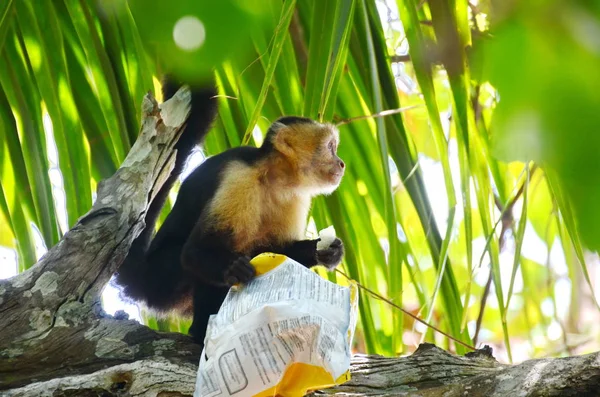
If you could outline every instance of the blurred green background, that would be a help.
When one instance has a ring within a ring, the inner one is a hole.
[[[6,0],[0,3],[0,277],[9,277],[32,266],[91,207],[98,181],[113,175],[137,137],[142,96],[151,89],[160,100],[160,77],[166,69],[188,79],[201,80],[214,71],[219,85],[219,117],[202,153],[191,159],[195,165],[204,157],[241,144],[259,144],[271,121],[286,113],[339,123],[341,137],[340,154],[349,167],[338,192],[314,202],[308,234],[332,225],[348,247],[342,270],[357,281],[468,344],[491,344],[501,362],[518,361],[533,357],[577,354],[600,349],[600,263],[596,252],[600,247],[600,136],[596,131],[600,122],[600,3],[587,1],[327,0],[314,1],[272,0],[171,1],[145,0]],[[354,351],[392,355],[412,352],[420,341],[429,341],[462,354],[465,348],[417,323],[383,301],[361,293],[359,326]],[[115,289],[109,286],[104,296],[107,312],[123,307],[156,329],[186,332],[190,321],[176,318],[159,319],[117,300]]]

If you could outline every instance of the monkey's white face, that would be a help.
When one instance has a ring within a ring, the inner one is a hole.
[[[295,184],[297,193],[313,196],[321,194],[330,194],[337,189],[344,174],[346,164],[336,155],[339,142],[339,133],[335,125],[319,123],[308,119],[303,119],[302,122],[286,125],[276,122],[276,134],[272,141],[276,150],[287,158],[297,171]]]
[[[337,141],[332,139],[327,145],[326,152],[323,156],[324,164],[323,174],[322,178],[324,183],[328,188],[332,188],[334,190],[338,187],[345,172],[345,164],[342,159],[337,156]]]
[[[339,142],[339,135],[337,130],[334,126],[324,125],[325,129],[328,133],[326,133],[318,146],[314,154],[313,161],[314,167],[312,168],[314,172],[313,176],[315,179],[315,185],[319,187],[317,194],[330,194],[338,188],[345,171],[345,164],[341,158],[337,156],[337,150]]]

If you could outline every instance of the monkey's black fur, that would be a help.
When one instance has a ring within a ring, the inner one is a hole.
[[[202,141],[208,132],[217,112],[216,90],[213,84],[205,87],[192,88],[191,112],[186,126],[176,146],[177,154],[174,170],[150,205],[145,217],[145,228],[132,245],[129,253],[117,274],[117,283],[121,285],[126,296],[138,301],[143,301],[151,308],[161,311],[168,311],[175,308],[188,313],[193,309],[193,322],[189,332],[199,344],[203,343],[209,316],[217,312],[232,284],[248,282],[254,275],[254,270],[249,263],[250,257],[263,252],[274,252],[283,254],[309,267],[318,264],[338,264],[343,254],[343,244],[337,239],[328,249],[316,251],[317,240],[294,241],[283,245],[258,247],[248,256],[233,252],[230,235],[202,227],[203,212],[219,187],[223,168],[235,159],[251,166],[274,150],[271,140],[276,132],[270,130],[261,148],[249,147],[238,147],[209,158],[191,173],[182,184],[175,205],[156,235],[152,240],[157,219],[173,185],[181,173],[194,146]],[[165,101],[173,96],[180,85],[167,79],[163,85]],[[277,121],[285,125],[312,123],[312,120],[298,117],[284,117]]]

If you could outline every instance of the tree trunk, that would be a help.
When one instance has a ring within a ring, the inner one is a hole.
[[[156,332],[134,321],[108,315],[101,310],[100,295],[102,289],[124,259],[134,238],[141,232],[146,208],[172,169],[174,161],[174,146],[189,112],[190,93],[184,88],[159,107],[150,93],[144,98],[141,134],[120,169],[110,178],[99,184],[97,198],[92,208],[35,266],[11,279],[0,281],[0,396],[125,396],[171,396],[192,395],[200,352],[198,346],[185,334]],[[320,391],[314,394],[351,395],[503,396],[510,395],[600,395],[600,355],[529,361],[515,366],[502,365],[496,362],[487,348],[461,357],[453,355],[431,345],[423,345],[410,357],[388,358],[357,355],[353,360],[351,381],[336,388]]]

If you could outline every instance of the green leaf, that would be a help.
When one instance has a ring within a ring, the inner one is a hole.
[[[251,46],[251,32],[255,25],[260,24],[267,2],[254,2],[250,3],[233,0],[221,0],[217,2],[200,2],[193,0],[182,0],[175,2],[165,2],[161,0],[132,0],[123,4],[101,3],[100,7],[105,9],[116,6],[115,13],[126,12],[118,8],[127,5],[130,9],[139,30],[145,46],[150,52],[152,59],[158,60],[163,68],[187,81],[202,81],[211,73],[214,67],[232,58],[232,54],[248,53]],[[103,31],[109,31],[106,25]]]
[[[37,226],[41,232],[47,247],[51,246],[59,240],[59,232],[52,193],[52,188],[48,173],[49,167],[40,100],[40,96],[31,80],[30,65],[28,61],[20,56],[14,41],[6,42],[4,55],[2,56],[4,67],[0,67],[0,79],[4,88],[0,105],[5,133],[5,138],[10,148],[12,165],[16,174],[16,184],[29,188],[20,190],[19,194],[25,213]],[[11,105],[18,117],[19,126],[10,111]],[[23,139],[19,136],[19,130],[22,135]],[[3,95],[8,93],[8,99]],[[30,93],[24,96],[24,92]]]
[[[83,134],[77,119],[77,112],[69,91],[69,84],[63,54],[63,40],[55,11],[51,3],[45,2],[35,3],[36,9],[33,3],[18,2],[16,7],[19,26],[22,30],[25,47],[24,51],[37,53],[42,55],[37,64],[33,63],[33,70],[40,92],[44,98],[53,124],[54,137],[58,148],[59,160],[65,181],[64,185],[67,201],[67,213],[70,225],[74,224],[75,220],[89,210],[91,203],[90,170],[87,151],[84,145]],[[44,19],[35,18],[34,15],[46,15]]]
[[[561,2],[555,7],[547,8],[538,3],[525,4],[512,10],[493,29],[494,38],[481,48],[485,62],[484,75],[497,89],[502,99],[494,112],[493,127],[496,135],[495,148],[496,154],[503,160],[535,161],[554,170],[577,219],[578,233],[587,247],[594,250],[600,249],[600,233],[597,226],[600,221],[600,211],[597,204],[600,199],[600,161],[594,150],[600,145],[600,138],[595,132],[599,121],[600,93],[597,89],[597,71],[600,66],[600,56],[597,45],[587,44],[575,27],[585,23],[595,27],[600,21],[600,13],[583,11],[578,2]],[[556,20],[551,30],[547,29],[547,20]]]
[[[385,222],[387,230],[387,235],[390,247],[388,261],[390,269],[389,276],[389,282],[391,285],[391,296],[394,298],[398,305],[402,305],[402,288],[403,282],[402,277],[403,253],[397,235],[397,231],[395,207],[392,195],[391,179],[390,175],[388,146],[385,121],[381,118],[376,119],[381,164],[384,174],[384,206]],[[367,50],[369,54],[369,61],[371,73],[371,83],[373,91],[374,105],[375,112],[379,113],[383,111],[383,95],[381,91],[381,84],[378,72],[377,61],[373,37],[367,33]],[[364,0],[363,0],[360,14],[364,19],[367,32],[371,30],[369,17]],[[402,337],[395,334],[392,337],[392,349],[396,352],[402,351]],[[394,329],[403,329],[403,314],[395,311],[393,314],[394,318]]]
[[[10,223],[12,231],[17,239],[18,267],[19,272],[22,272],[33,265],[37,259],[35,249],[35,245],[32,233],[32,229],[29,227],[29,223],[21,207],[18,205],[16,187],[13,180],[7,178],[0,181],[0,208]]]
[[[429,117],[437,153],[442,162],[449,208],[456,206],[456,195],[454,189],[448,155],[448,149],[446,139],[440,119],[440,112],[438,108],[431,63],[431,59],[428,58],[429,51],[425,33],[423,32],[417,12],[418,6],[416,0],[397,0],[399,12],[405,30],[406,36],[410,46],[409,52],[415,68],[415,72],[425,103]]]
[[[514,256],[512,272],[506,302],[506,309],[503,314],[504,316],[503,320],[506,321],[506,312],[508,311],[513,292],[515,280],[521,259],[521,253],[527,222],[528,194],[530,178],[530,170],[527,165],[526,176],[523,189],[523,199],[522,208],[517,231],[515,236],[516,246]]]
[[[11,21],[12,16],[14,15],[13,8],[13,0],[8,0],[1,4],[0,5],[0,50],[1,52],[8,32]]]
[[[63,20],[64,32],[67,44],[73,51],[80,50],[84,55],[84,59],[77,59],[80,63],[89,65],[93,83],[90,84],[99,103],[104,121],[97,121],[104,134],[108,133],[108,136],[101,137],[106,145],[110,145],[108,150],[114,153],[110,155],[118,163],[122,162],[130,146],[124,112],[117,81],[107,52],[102,43],[100,35],[96,27],[96,22],[86,1],[64,1],[64,7],[58,7],[59,14]],[[100,118],[99,113],[94,116]],[[72,87],[73,90],[79,87]]]
[[[281,18],[274,35],[273,43],[273,47],[271,51],[265,77],[263,83],[260,94],[257,101],[242,140],[243,144],[247,144],[249,141],[253,130],[260,115],[269,88],[285,41],[295,5],[296,0],[285,0],[282,10]]]

